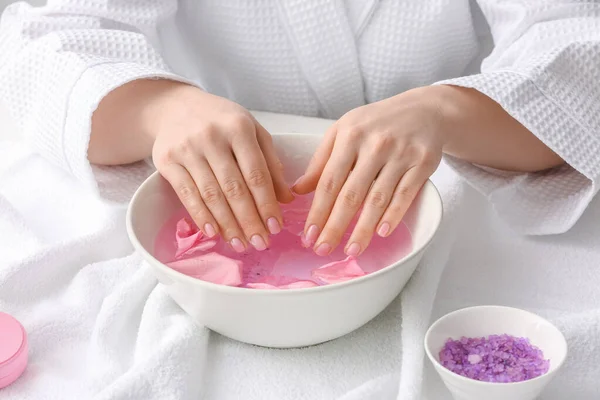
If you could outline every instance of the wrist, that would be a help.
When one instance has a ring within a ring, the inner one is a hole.
[[[201,90],[193,86],[177,81],[162,79],[147,79],[145,80],[136,81],[137,86],[135,92],[134,100],[137,104],[137,110],[140,120],[141,131],[145,138],[154,142],[159,134],[164,131],[168,131],[174,116],[179,114],[187,102],[185,99],[189,99],[189,93],[197,92]]]
[[[457,108],[455,88],[447,85],[433,85],[428,87],[428,95],[431,99],[434,105],[437,119],[438,119],[438,132],[441,139],[443,150],[451,146],[454,136],[454,132],[459,119],[457,116],[459,112]]]
[[[92,128],[88,150],[88,159],[93,163],[107,165],[112,165],[130,163],[143,159],[151,155],[156,137],[161,131],[169,131],[168,119],[173,108],[170,104],[174,103],[173,99],[178,97],[173,93],[186,87],[193,88],[188,85],[174,81],[162,79],[141,79],[126,83],[107,94],[102,100],[92,116]]]
[[[456,116],[456,106],[452,87],[445,85],[433,85],[415,88],[404,93],[413,96],[413,102],[417,102],[418,106],[424,113],[424,117],[428,124],[427,131],[436,137],[436,143],[438,143],[444,151],[451,143],[453,139],[453,130],[455,130],[453,124],[457,121]]]

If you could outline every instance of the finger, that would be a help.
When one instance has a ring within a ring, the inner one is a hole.
[[[295,193],[302,194],[306,194],[312,192],[316,188],[320,178],[331,155],[334,147],[337,130],[333,125],[325,134],[323,139],[313,156],[306,170],[304,175],[299,178],[293,185],[292,189]]]
[[[166,179],[173,188],[181,202],[184,206],[193,220],[202,232],[209,237],[215,237],[218,233],[218,225],[213,216],[204,203],[195,182],[189,172],[182,166],[178,164],[170,164],[160,171],[161,175]]]
[[[315,246],[315,252],[319,255],[325,256],[335,249],[340,242],[350,223],[360,208],[373,182],[383,166],[383,162],[359,156],[355,167],[350,174],[337,197],[333,209],[329,215],[327,221]]]
[[[392,196],[391,201],[380,221],[377,227],[377,234],[382,237],[387,237],[393,232],[402,220],[406,212],[424,184],[431,174],[428,169],[420,166],[416,166],[409,169],[402,177]]]
[[[306,247],[312,247],[316,242],[322,229],[325,224],[339,194],[339,193],[345,182],[356,159],[356,148],[342,148],[342,145],[335,145],[331,157],[327,163],[321,176],[318,182],[315,194],[307,219],[303,236],[303,245]],[[320,251],[325,252],[325,248]]]
[[[190,158],[186,162],[186,167],[195,183],[203,203],[212,215],[220,232],[222,232],[222,236],[236,252],[241,252],[245,251],[247,245],[244,234],[227,202],[218,182],[206,160],[196,157]]]
[[[210,166],[220,186],[222,192],[247,240],[252,244],[255,249],[261,251],[266,249],[269,241],[268,234],[255,206],[254,200],[245,182],[244,178],[230,149],[227,144],[220,143],[216,143],[213,148],[209,149],[205,153]]]
[[[256,208],[264,224],[272,235],[280,232],[283,225],[281,210],[275,193],[271,175],[264,157],[256,137],[252,135],[240,135],[237,139],[232,142],[232,148],[245,182],[250,191]]]
[[[276,153],[271,135],[256,121],[257,137],[258,143],[264,156],[271,178],[276,197],[281,203],[290,203],[294,198],[294,196],[285,180],[283,170],[284,172],[283,165]]]
[[[364,205],[357,223],[346,245],[345,249],[346,255],[358,256],[368,247],[376,228],[380,220],[390,203],[393,193],[406,169],[398,164],[395,165],[390,163],[384,166],[369,191],[364,202]]]

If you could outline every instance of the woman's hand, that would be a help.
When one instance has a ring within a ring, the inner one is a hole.
[[[171,184],[184,206],[203,233],[210,237],[220,233],[235,251],[242,252],[250,244],[258,250],[264,250],[269,244],[269,234],[280,232],[283,221],[278,202],[290,202],[294,197],[284,180],[282,166],[275,152],[270,134],[243,107],[226,99],[209,94],[191,86],[177,84],[164,93],[160,106],[155,108],[154,126],[150,128],[155,140],[152,150],[152,157],[159,172]]]
[[[381,237],[389,236],[399,224],[411,203],[425,182],[436,169],[441,159],[444,142],[441,134],[442,116],[434,96],[428,96],[427,87],[412,90],[388,99],[352,110],[336,122],[328,131],[305,173],[294,185],[293,190],[299,194],[305,194],[317,189],[306,223],[303,240],[306,247],[312,246],[318,255],[327,255],[338,245],[355,214],[363,207],[357,223],[345,247],[345,252],[349,255],[358,256],[367,248],[375,231]]]

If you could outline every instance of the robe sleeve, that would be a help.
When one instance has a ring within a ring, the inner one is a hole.
[[[511,115],[566,161],[567,165],[544,172],[524,174],[507,173],[467,163],[448,156],[447,161],[470,183],[490,200],[499,215],[515,230],[523,234],[553,234],[565,232],[575,224],[597,192],[600,176],[600,3],[587,1],[509,0],[477,0],[489,24],[494,42],[494,50],[484,61],[479,74],[446,80],[438,83],[474,88],[497,102]]]
[[[174,74],[159,54],[158,28],[160,23],[176,14],[177,0],[50,0],[44,7],[33,7],[23,2],[15,3],[7,7],[0,22],[0,101],[5,105],[20,129],[21,133],[43,157],[73,175],[93,190],[103,192],[109,198],[120,199],[131,192],[131,181],[137,182],[149,170],[146,162],[127,167],[111,167],[109,178],[98,178],[97,174],[107,167],[91,167],[87,157],[91,128],[91,117],[103,97],[114,89],[130,81],[145,78],[186,80]]]

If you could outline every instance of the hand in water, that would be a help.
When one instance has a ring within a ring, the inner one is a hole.
[[[369,244],[374,233],[384,237],[390,235],[401,221],[408,208],[423,185],[440,163],[444,141],[441,133],[442,117],[436,102],[426,95],[428,88],[421,88],[352,110],[337,121],[326,134],[305,173],[294,185],[293,190],[299,194],[305,194],[317,189],[305,226],[303,239],[306,246],[312,246],[318,255],[327,255],[339,244],[345,231],[358,210],[363,207],[359,220],[345,248],[346,254],[356,256],[363,252]]]
[[[152,153],[154,162],[159,172],[172,186],[183,204],[199,228],[209,237],[221,234],[234,250],[241,252],[250,244],[258,250],[264,250],[269,244],[269,234],[279,233],[283,222],[279,202],[290,202],[294,197],[284,180],[282,166],[276,155],[270,134],[241,106],[226,99],[206,93],[192,86],[180,85],[171,92],[162,115],[153,129],[155,137]]]

